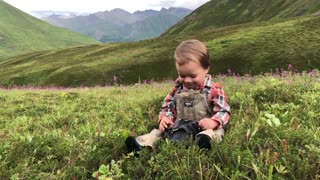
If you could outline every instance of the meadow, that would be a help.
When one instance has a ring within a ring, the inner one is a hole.
[[[174,144],[166,140],[159,141],[153,149],[144,149],[138,158],[126,153],[124,141],[128,135],[136,136],[149,132],[156,124],[162,101],[173,85],[173,81],[153,82],[139,82],[135,84],[126,86],[116,83],[112,86],[68,88],[50,87],[4,87],[0,89],[0,179],[96,179],[176,179],[320,179],[320,79],[318,70],[298,73],[291,66],[285,70],[274,70],[267,74],[252,76],[246,75],[240,76],[230,70],[227,74],[214,76],[215,81],[221,83],[228,96],[231,112],[230,124],[223,142],[219,144],[213,144],[213,150],[202,150],[190,142]]]

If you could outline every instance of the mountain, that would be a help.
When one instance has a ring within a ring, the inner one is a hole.
[[[247,1],[239,0],[212,0],[200,7],[195,11],[190,14],[181,21],[176,25],[171,28],[165,33],[162,35],[167,35],[174,34],[172,35],[187,33],[196,31],[201,29],[208,28],[215,28],[246,23],[253,22],[267,21],[312,14],[319,12],[320,8],[320,0],[245,0]]]
[[[134,41],[148,39],[158,36],[191,12],[191,10],[182,8],[172,8],[166,9],[164,8],[159,11],[152,10],[138,11],[131,13],[118,8],[110,11],[99,12],[83,16],[78,16],[52,15],[42,19],[47,22],[57,26],[66,28],[94,38],[103,42],[121,42]]]
[[[286,14],[287,9],[283,9],[283,13],[275,8],[274,16],[267,19],[251,19],[239,24],[230,18],[230,22],[224,22],[229,26],[216,27],[209,25],[214,20],[209,20],[203,16],[199,16],[192,21],[187,17],[170,30],[177,28],[186,21],[190,21],[189,26],[185,27],[191,31],[166,32],[162,37],[137,42],[119,43],[112,43],[68,48],[57,51],[48,50],[35,52],[14,57],[0,63],[0,84],[5,86],[16,85],[45,85],[68,86],[92,86],[119,83],[130,84],[145,80],[152,80],[159,81],[177,78],[173,57],[176,46],[183,40],[193,38],[203,41],[208,47],[211,59],[210,74],[226,73],[229,69],[242,75],[248,73],[252,75],[273,71],[277,68],[287,70],[288,64],[292,64],[295,70],[300,71],[320,68],[320,53],[319,49],[320,35],[320,9],[313,9],[318,6],[318,1],[295,0],[296,7],[290,5],[290,10],[305,7],[311,7],[304,10],[305,13],[287,15],[282,17],[278,14]],[[215,5],[210,1],[191,14],[201,14],[204,8],[208,9],[207,14],[214,10],[223,13],[227,13],[226,8],[221,9],[214,9]],[[248,8],[257,3],[264,3],[264,0],[248,0]],[[195,22],[199,24],[208,24],[207,28],[193,29]],[[286,0],[269,0],[274,3],[287,2]],[[232,2],[226,0],[214,1],[217,2]],[[266,5],[265,9],[270,9]],[[115,83],[114,76],[117,80]]]
[[[29,15],[0,0],[0,60],[4,59],[8,57],[37,50],[41,50],[57,48],[61,48],[73,46],[93,44],[99,42],[93,39],[80,34],[61,28],[56,27]]]

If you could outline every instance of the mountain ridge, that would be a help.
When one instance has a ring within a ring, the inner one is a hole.
[[[43,19],[51,24],[62,27],[93,37],[98,40],[104,42],[120,42],[135,41],[147,39],[157,37],[192,11],[185,8],[163,8],[159,11],[153,10],[138,11],[131,13],[119,8],[117,8],[109,11],[102,11],[90,14],[86,16],[75,16],[67,18],[63,16],[53,15]],[[160,24],[154,23],[155,22],[161,22]]]

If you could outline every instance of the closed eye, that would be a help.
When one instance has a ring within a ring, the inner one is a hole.
[[[195,78],[198,76],[193,74],[192,74],[190,75],[178,75],[182,78],[188,78],[186,77]]]

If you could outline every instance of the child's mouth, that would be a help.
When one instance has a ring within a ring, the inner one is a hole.
[[[190,89],[196,89],[196,85],[194,84],[185,84],[185,86],[184,84],[185,88]]]

